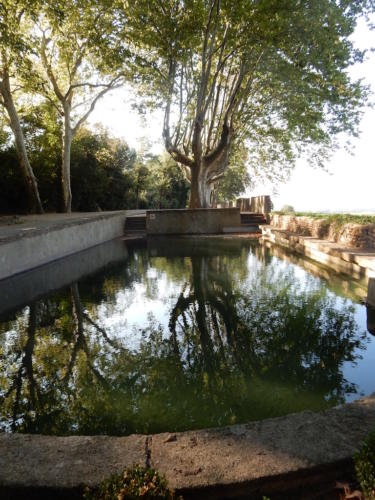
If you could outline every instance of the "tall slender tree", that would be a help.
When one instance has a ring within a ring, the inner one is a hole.
[[[90,0],[78,2],[72,0],[61,2],[46,2],[42,13],[37,22],[37,29],[34,35],[34,45],[37,56],[35,61],[34,84],[36,90],[55,106],[62,123],[62,180],[64,211],[70,213],[72,197],[70,178],[70,161],[72,140],[81,126],[88,118],[101,98],[108,92],[122,85],[124,72],[110,65],[105,57],[104,39],[111,34],[108,31],[112,17],[106,6]]]
[[[43,209],[39,194],[37,181],[30,163],[26,147],[24,135],[16,102],[17,81],[16,77],[26,70],[25,66],[26,56],[32,50],[26,35],[27,15],[34,14],[25,2],[16,0],[1,0],[0,5],[0,104],[6,111],[9,125],[14,135],[17,152],[29,200],[29,208],[31,212],[42,213]],[[37,2],[34,2],[33,9],[37,8]]]

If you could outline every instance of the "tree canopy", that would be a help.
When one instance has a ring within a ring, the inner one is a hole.
[[[135,208],[138,196],[138,208],[186,208],[189,186],[175,162],[168,157],[162,156],[142,157],[124,141],[113,137],[104,129],[97,129],[93,131],[83,127],[76,135],[72,143],[71,154],[71,187],[74,195],[72,199],[72,210],[78,211],[117,210]],[[28,138],[27,146],[35,174],[38,178],[41,199],[46,210],[51,211],[58,211],[62,203],[60,185],[61,152],[58,147],[62,129],[53,126],[53,121],[48,128],[44,128],[45,122],[42,108],[37,108],[23,119],[22,125]],[[0,162],[2,174],[0,178],[0,213],[15,212],[26,212],[28,208],[23,180],[18,175],[18,157],[8,134],[0,138]],[[138,180],[139,170],[143,172],[142,183]],[[33,129],[33,134],[28,132]]]
[[[44,108],[41,118],[60,131],[59,149],[63,205],[66,211],[71,210],[71,157],[73,140],[100,98],[107,92],[128,81],[136,92],[139,109],[161,108],[165,114],[161,132],[166,150],[190,184],[190,207],[208,207],[231,186],[231,193],[248,184],[245,167],[252,177],[283,179],[302,153],[320,165],[334,148],[340,133],[356,134],[362,108],[367,98],[367,88],[349,76],[349,67],[363,59],[363,53],[355,49],[351,38],[359,18],[374,10],[374,0],[308,0],[237,0],[79,0],[34,2],[3,0],[0,5],[0,99],[14,135],[17,153],[34,210],[42,210],[38,187],[29,156],[27,134],[32,130],[24,128],[27,106]],[[179,178],[180,172],[169,170],[173,177]]]
[[[363,54],[354,48],[350,36],[354,31],[358,17],[373,8],[372,2],[321,0],[317,1],[241,0],[235,2],[222,0],[162,0],[154,3],[148,0],[120,1],[118,6],[128,15],[123,37],[132,36],[131,45],[143,64],[139,76],[142,83],[139,90],[147,102],[164,108],[163,135],[167,151],[186,171],[191,183],[190,207],[204,207],[210,204],[215,183],[223,176],[236,145],[243,145],[248,149],[250,162],[254,173],[266,170],[271,174],[290,167],[301,152],[309,152],[318,164],[331,151],[339,132],[356,133],[361,107],[366,97],[366,90],[359,81],[352,81],[347,73],[349,66],[362,59]]]

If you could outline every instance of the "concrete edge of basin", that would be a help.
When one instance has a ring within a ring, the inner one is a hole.
[[[125,437],[95,436],[79,436],[63,437],[16,434],[0,434],[0,498],[50,498],[53,491],[53,498],[79,498],[85,484],[91,486],[97,484],[104,478],[136,463],[143,465],[148,464],[165,474],[171,486],[186,498],[230,498],[244,496],[248,498],[258,498],[264,495],[292,492],[340,479],[352,469],[352,457],[375,424],[375,394],[366,398],[321,412],[307,411],[245,424],[202,430],[150,435],[133,435]]]
[[[0,244],[6,244],[10,242],[26,238],[30,238],[51,232],[60,230],[67,227],[78,226],[94,222],[95,221],[104,220],[120,216],[127,216],[127,210],[118,210],[120,211],[107,212],[77,213],[76,217],[53,221],[48,225],[35,228],[32,230],[21,233],[17,233],[0,239]]]
[[[34,230],[26,231],[25,235],[17,236],[1,241],[0,248],[0,280],[4,279],[54,261],[124,235],[124,226],[127,213],[122,211],[109,214],[101,214],[77,220],[67,220],[57,224],[53,222],[46,227],[42,226]]]

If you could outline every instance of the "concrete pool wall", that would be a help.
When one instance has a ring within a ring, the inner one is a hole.
[[[152,435],[135,435],[126,437],[86,436],[56,437],[52,436],[0,434],[0,498],[8,499],[27,498],[80,498],[83,484],[95,485],[105,477],[135,463],[150,465],[166,475],[171,485],[186,498],[228,498],[250,495],[254,498],[281,492],[298,491],[341,478],[353,468],[351,458],[367,434],[375,426],[375,395],[359,401],[319,413],[303,412],[282,417],[221,428]],[[39,228],[39,246],[50,240],[45,250],[38,248],[37,239],[31,244],[27,235],[3,243],[0,253],[6,248],[10,253],[5,261],[9,267],[20,260],[27,269],[43,264],[37,259],[45,259],[49,262],[68,254],[76,254],[84,249],[123,235],[126,212],[107,214],[81,215],[81,219],[71,220],[53,228]],[[75,279],[94,270],[93,260],[98,258],[103,266],[110,260],[122,259],[126,254],[119,241],[112,253],[100,252],[100,259],[95,252],[86,251],[75,259],[67,259],[61,267],[61,282],[70,281],[63,270],[70,266]],[[22,282],[20,274],[19,288],[26,286],[33,292],[33,279]],[[3,268],[3,254],[1,253],[1,271],[12,269],[14,275],[14,268]],[[20,299],[16,290],[15,297],[11,298],[15,303]],[[24,250],[15,251],[12,242]],[[55,244],[55,253],[46,252]],[[47,277],[47,288],[53,285],[54,279],[49,282]]]
[[[0,280],[55,260],[78,252],[121,236],[124,234],[124,227],[127,211],[117,212],[67,214],[48,214],[36,216],[28,216],[9,226],[2,226],[0,241]]]
[[[87,275],[97,272],[108,265],[117,262],[125,260],[128,256],[128,249],[126,243],[121,239],[115,239],[59,259],[58,264],[54,261],[22,273],[0,280],[0,314],[30,303],[42,296],[76,282]]]
[[[146,216],[146,211],[142,210],[126,210],[128,211],[61,214],[50,214],[16,217],[7,224],[0,224],[0,280],[4,279],[87,249],[111,240],[124,236],[126,218],[132,216]],[[147,211],[147,234],[222,234],[225,227],[241,227],[240,209],[236,208],[230,209],[166,210],[153,210]]]
[[[240,227],[241,223],[240,208],[215,208],[213,209],[181,209],[159,210],[147,210],[147,215],[146,226],[148,234],[214,234],[223,233],[226,227],[232,228]]]

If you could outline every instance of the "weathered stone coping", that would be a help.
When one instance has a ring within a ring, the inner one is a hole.
[[[357,278],[366,277],[375,277],[375,250],[362,250],[349,248],[339,244],[307,236],[302,236],[283,229],[266,226],[261,226],[263,238],[297,252],[331,268],[338,272],[343,272],[352,275]]]
[[[299,491],[323,482],[328,483],[342,477],[352,467],[351,458],[375,423],[375,394],[358,401],[318,413],[307,411],[276,418],[221,428],[175,433],[166,433],[149,436],[135,435],[126,437],[86,436],[58,437],[34,435],[0,434],[0,498],[49,498],[78,498],[84,484],[95,485],[107,476],[133,464],[150,465],[165,474],[171,486],[187,498],[233,498],[243,494],[248,498],[257,498],[277,492]]]
[[[11,224],[0,224],[0,244],[2,244],[19,239],[28,238],[38,235],[44,234],[64,228],[89,223],[95,220],[104,220],[121,215],[126,216],[129,211],[121,210],[123,211],[93,212],[73,212],[69,214],[61,213],[49,213],[38,215],[25,215],[17,216],[18,222]]]
[[[341,226],[329,219],[322,217],[318,219],[308,216],[298,216],[291,214],[279,214],[273,213],[270,217],[270,222],[271,226],[282,229],[304,236],[309,236],[338,243],[353,248],[360,248],[365,249],[370,248],[375,249],[375,224],[367,223],[368,224],[346,223]]]

